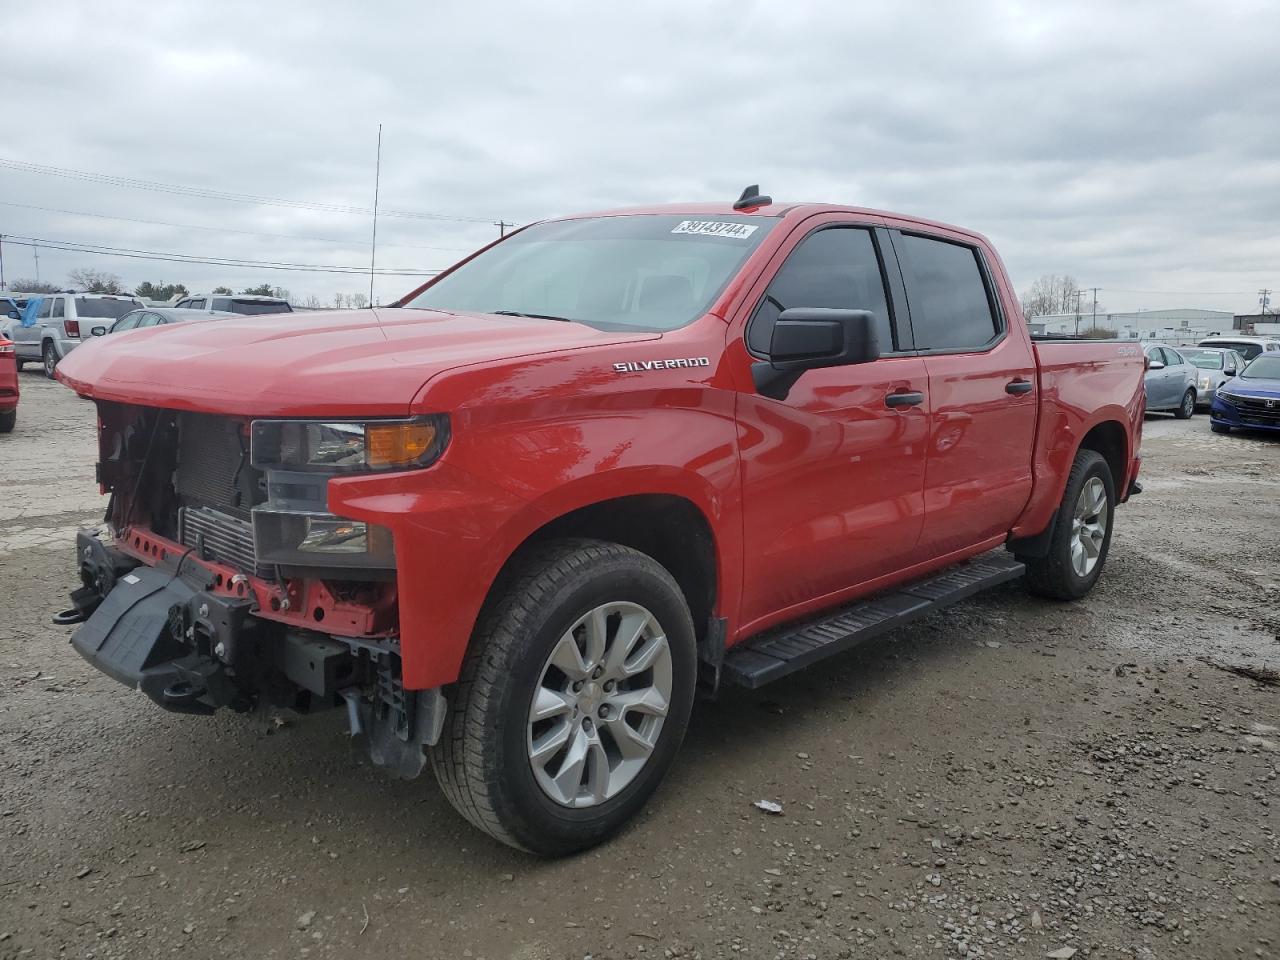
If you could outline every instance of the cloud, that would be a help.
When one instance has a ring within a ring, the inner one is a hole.
[[[1268,3],[914,3],[874,5],[831,2],[462,3],[98,3],[23,1],[2,14],[8,36],[57,37],[57,42],[11,44],[0,102],[11,122],[5,157],[209,189],[369,207],[377,126],[384,123],[382,206],[482,221],[384,219],[379,223],[380,265],[424,269],[439,267],[497,234],[493,220],[521,222],[578,210],[686,199],[732,198],[750,181],[779,198],[829,200],[891,209],[957,222],[992,236],[1020,288],[1046,272],[1070,272],[1116,309],[1185,305],[1251,310],[1257,287],[1280,285],[1280,89],[1271,76],[1280,10]],[[369,218],[320,211],[220,202],[0,170],[0,201],[202,227],[195,230],[0,206],[0,232],[211,256],[347,264],[367,263]],[[278,282],[298,295],[360,289],[355,278],[93,258],[133,282],[165,278],[197,287]],[[86,257],[47,251],[41,271],[59,277]],[[7,247],[6,273],[30,274],[28,251]],[[378,293],[392,297],[414,283],[383,278]]]

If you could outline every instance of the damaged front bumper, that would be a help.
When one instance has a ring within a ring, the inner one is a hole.
[[[406,778],[419,775],[426,763],[424,748],[438,743],[448,706],[441,690],[405,691],[395,638],[349,638],[292,628],[255,615],[256,600],[213,592],[215,575],[191,552],[173,552],[148,565],[100,539],[96,531],[81,530],[75,543],[82,586],[71,595],[73,607],[54,617],[55,624],[80,624],[71,637],[72,646],[100,671],[144,694],[168,711],[206,715],[221,707],[244,711],[266,704],[307,712],[334,707],[346,708],[352,735],[364,741],[374,762]]]

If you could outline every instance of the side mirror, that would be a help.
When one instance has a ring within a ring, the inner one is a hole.
[[[105,336],[108,331],[107,327],[100,325],[93,327],[90,332],[93,337]]]
[[[1236,374],[1236,368],[1229,368],[1224,371],[1224,375],[1228,377],[1234,377]]]
[[[785,399],[795,383],[806,370],[865,363],[876,360],[881,355],[873,315],[870,311],[823,308],[789,308],[780,313],[772,332],[768,360],[752,363],[752,375],[757,391],[764,396],[779,400]]]
[[[1165,368],[1165,363],[1158,360],[1151,360],[1148,365],[1148,370],[1160,370]]]
[[[11,309],[7,311],[7,315],[8,319],[15,320],[19,320],[21,315],[15,310]]]

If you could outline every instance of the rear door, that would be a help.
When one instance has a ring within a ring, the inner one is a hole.
[[[840,598],[866,582],[896,572],[915,562],[923,515],[922,492],[929,389],[923,361],[911,353],[899,278],[886,232],[873,222],[852,220],[846,215],[826,215],[804,222],[786,241],[749,294],[749,314],[730,328],[728,350],[736,381],[744,385],[737,400],[746,550],[740,620],[746,630]],[[762,397],[751,386],[750,364],[764,355],[779,313],[790,307],[822,307],[870,310],[876,316],[882,356],[872,363],[806,371],[783,401]]]
[[[13,330],[16,354],[24,359],[39,359],[41,355],[43,325],[48,322],[53,303],[53,297],[41,295],[40,297],[33,297],[24,313],[24,319],[30,318],[29,326],[20,322],[15,325]]]
[[[1021,330],[1010,330],[1005,317],[1016,315],[1001,305],[992,267],[994,257],[970,236],[948,232],[920,231],[905,226],[891,234],[904,279],[914,343],[925,362],[930,387],[929,431],[925,475],[925,516],[921,549],[931,560],[1007,534],[1028,501],[1032,487],[1032,460],[1037,411],[1037,370],[1029,337]]]

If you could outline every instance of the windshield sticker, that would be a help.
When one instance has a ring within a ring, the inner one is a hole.
[[[730,222],[691,220],[684,220],[671,230],[671,234],[688,234],[702,236],[725,237],[735,239],[747,239],[757,230],[759,226]]]

